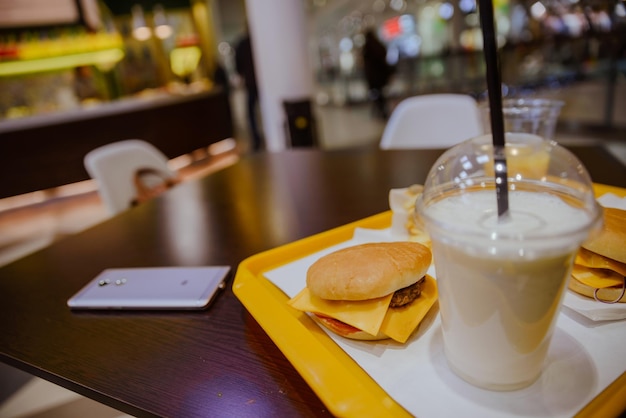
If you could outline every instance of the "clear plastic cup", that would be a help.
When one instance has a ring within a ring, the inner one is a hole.
[[[547,99],[533,98],[519,98],[517,99],[504,99],[502,103],[503,119],[505,132],[528,133],[538,135],[546,139],[554,139],[556,127],[561,110],[564,104],[563,101]],[[488,103],[481,103],[480,107],[482,120],[485,133],[491,133],[490,110]]]
[[[495,186],[492,137],[487,135],[468,140],[446,151],[432,167],[425,183],[423,193],[416,203],[417,215],[431,237],[438,288],[445,354],[450,368],[468,382],[480,387],[493,390],[514,390],[531,384],[541,373],[575,255],[581,243],[602,224],[602,211],[595,199],[589,174],[574,155],[556,143],[531,134],[506,133],[506,150],[508,170],[509,216],[498,217]]]

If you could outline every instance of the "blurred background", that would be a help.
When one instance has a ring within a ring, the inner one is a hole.
[[[243,87],[234,65],[234,48],[246,29],[245,2],[241,0],[0,0],[0,125],[8,120],[96,107],[110,102],[139,97],[146,100],[163,95],[188,94],[219,88],[226,89],[231,96]],[[387,48],[387,60],[397,68],[386,92],[393,101],[412,95],[437,92],[461,92],[482,99],[486,89],[480,28],[476,0],[300,0],[307,16],[306,32],[315,90],[312,104],[329,108],[362,105],[368,98],[360,51],[363,45],[365,28],[373,27]],[[572,123],[616,126],[614,112],[626,71],[626,5],[619,0],[494,0],[505,95],[525,95],[544,89],[550,95],[581,83],[593,82],[594,88],[589,108],[572,118]],[[281,25],[290,15],[276,16],[276,24]],[[246,137],[245,127],[242,123],[240,136]]]

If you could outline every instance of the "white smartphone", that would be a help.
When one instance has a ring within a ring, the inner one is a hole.
[[[150,310],[177,309],[198,310],[207,308],[211,302],[225,285],[225,281],[230,271],[230,266],[211,266],[207,267],[169,267],[147,268],[106,269],[67,301],[67,305],[73,309],[141,309]]]

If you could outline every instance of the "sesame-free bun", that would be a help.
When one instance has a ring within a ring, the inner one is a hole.
[[[604,222],[603,229],[599,235],[582,244],[582,247],[592,252],[626,264],[626,211],[615,208],[604,208]]]
[[[307,286],[312,294],[318,297],[329,300],[363,300],[383,297],[415,283],[425,275],[431,263],[432,254],[429,248],[421,244],[413,242],[384,242],[363,244],[342,249],[324,256],[311,265],[307,272]]]

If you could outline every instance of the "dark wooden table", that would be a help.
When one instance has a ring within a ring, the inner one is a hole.
[[[114,267],[228,265],[235,266],[248,256],[387,210],[389,189],[422,182],[441,151],[384,151],[366,149],[326,152],[299,149],[282,153],[253,155],[228,168],[200,180],[179,185],[165,195],[0,269],[0,360],[131,415],[183,417],[199,416],[226,417],[322,416],[330,413],[274,344],[236,298],[229,286],[209,310],[201,312],[125,312],[79,313],[68,310],[66,300],[103,269]],[[601,147],[584,147],[572,149],[591,171],[596,182],[626,187],[626,168]]]

